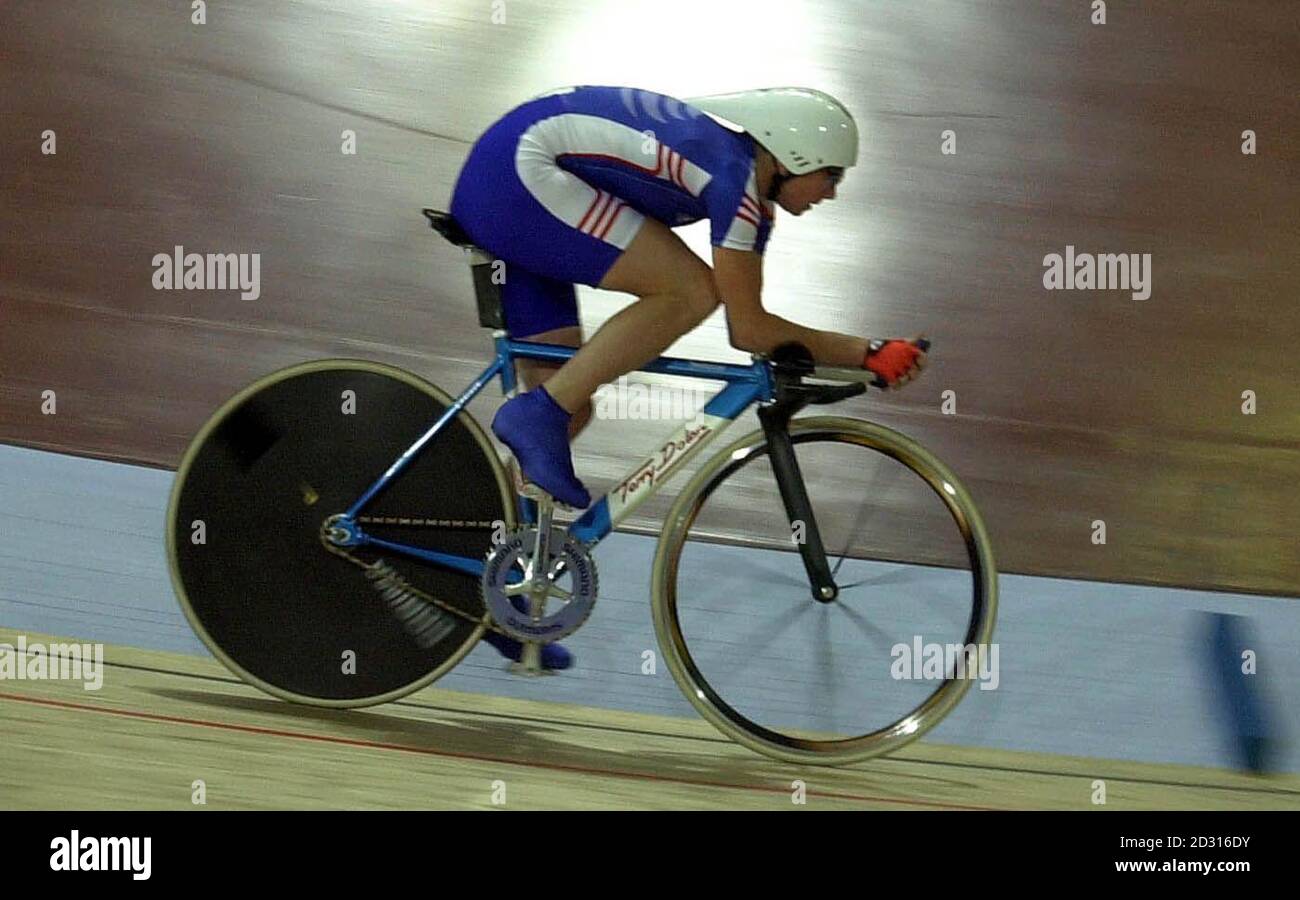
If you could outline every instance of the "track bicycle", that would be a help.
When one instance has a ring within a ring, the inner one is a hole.
[[[565,361],[575,348],[511,339],[506,332],[490,254],[476,247],[448,213],[425,209],[431,227],[469,255],[480,324],[493,330],[493,357],[482,373],[456,397],[398,367],[363,360],[331,359],[294,365],[261,378],[225,402],[195,436],[179,467],[167,510],[167,552],[176,595],[194,631],[221,662],[247,683],[288,701],[331,707],[358,707],[391,701],[427,685],[455,667],[490,629],[524,643],[519,671],[537,673],[541,645],[571,635],[590,617],[599,590],[593,548],[712,443],[744,411],[755,406],[761,427],[728,443],[696,469],[666,515],[653,561],[651,603],[657,640],[672,676],[697,712],[729,737],[758,753],[786,761],[840,766],[891,752],[931,730],[957,705],[973,681],[951,666],[887,722],[861,731],[773,725],[739,703],[700,659],[699,627],[687,625],[683,554],[696,545],[691,529],[726,484],[774,478],[785,526],[799,531],[785,576],[799,582],[801,603],[826,606],[847,603],[841,572],[825,542],[801,461],[818,446],[861,455],[839,471],[862,472],[871,460],[890,460],[904,468],[941,511],[926,528],[948,527],[961,562],[949,587],[960,612],[961,644],[982,647],[991,641],[997,607],[997,576],[989,537],[971,496],[953,471],[913,439],[879,424],[844,416],[797,416],[808,407],[835,403],[866,392],[873,373],[815,366],[804,349],[790,345],[741,365],[660,356],[640,371],[723,383],[711,400],[576,519],[562,526],[550,497],[525,483],[465,408],[495,378],[507,396],[518,390],[515,359]],[[870,619],[870,591],[853,598],[855,619]],[[725,611],[702,614],[709,630]],[[811,691],[821,682],[815,671],[805,679]]]

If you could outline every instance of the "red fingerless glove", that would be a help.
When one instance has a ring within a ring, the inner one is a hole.
[[[911,369],[922,350],[906,340],[892,340],[884,341],[874,340],[869,342],[867,351],[862,367],[878,375],[891,385],[900,377]]]

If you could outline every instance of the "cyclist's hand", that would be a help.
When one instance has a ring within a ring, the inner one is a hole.
[[[922,334],[909,341],[894,339],[879,341],[869,341],[867,353],[862,367],[878,375],[878,386],[896,389],[918,377],[926,362],[925,348],[929,346]]]

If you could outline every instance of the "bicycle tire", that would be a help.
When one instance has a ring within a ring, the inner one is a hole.
[[[848,738],[798,738],[776,732],[751,720],[729,704],[707,681],[691,655],[680,622],[677,592],[678,566],[693,523],[706,499],[730,476],[747,463],[767,454],[766,436],[760,429],[739,438],[706,461],[684,488],[669,511],[657,547],[652,576],[652,609],[657,638],[675,682],[698,712],[723,733],[757,753],[782,761],[818,765],[847,765],[894,752],[932,729],[958,704],[971,684],[970,678],[948,678],[914,710],[883,728]],[[997,575],[990,539],[972,497],[952,471],[917,442],[882,425],[845,417],[824,416],[792,419],[788,428],[794,445],[823,439],[857,444],[887,454],[920,476],[941,499],[958,526],[972,567],[972,611],[965,642],[988,646],[994,629],[997,604]]]

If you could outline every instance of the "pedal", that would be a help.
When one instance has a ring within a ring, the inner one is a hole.
[[[539,504],[550,504],[558,508],[568,511],[573,511],[573,507],[558,500],[533,482],[525,478],[516,459],[512,455],[507,458],[506,464],[515,492],[521,497],[532,500]]]

